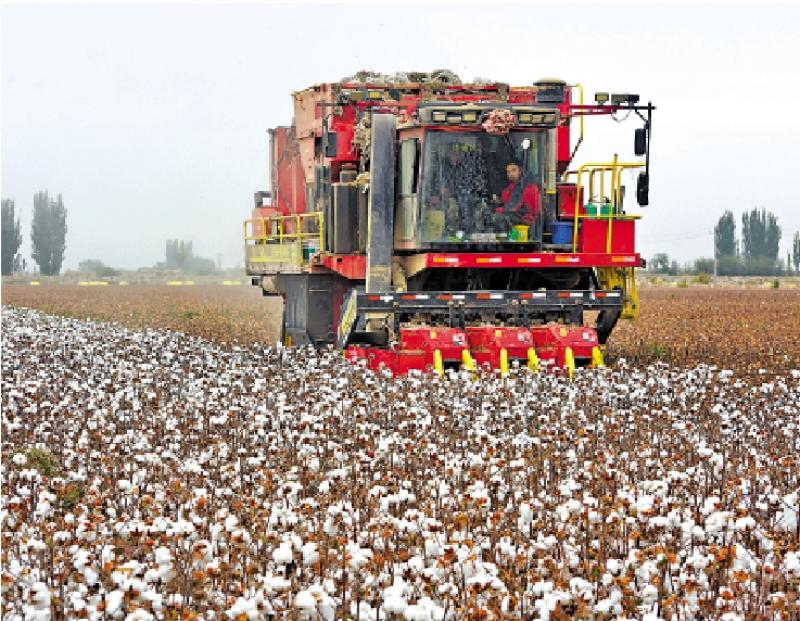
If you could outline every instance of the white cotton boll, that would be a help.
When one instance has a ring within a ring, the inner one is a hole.
[[[533,519],[533,513],[531,505],[526,502],[520,505],[520,516],[519,520],[522,527],[527,526]]]
[[[790,533],[796,531],[798,522],[798,515],[800,512],[800,504],[799,500],[800,494],[796,492],[785,496],[782,503],[782,510],[778,512],[777,519],[778,527]]]
[[[130,613],[126,616],[125,621],[153,621],[154,616],[148,612],[143,608],[137,608],[136,610]]]
[[[650,495],[644,495],[637,498],[636,503],[636,508],[638,513],[641,518],[643,514],[652,510],[654,503],[654,496]]]
[[[31,586],[29,599],[32,609],[43,611],[45,610],[49,612],[51,601],[51,595],[49,590],[45,583],[41,582],[36,582]]]
[[[315,612],[317,602],[313,594],[307,590],[303,590],[296,595],[294,603],[295,607],[299,609],[304,618],[310,618]]]
[[[425,539],[425,555],[430,558],[436,558],[440,557],[443,553],[442,549],[438,542],[434,539]]]
[[[230,533],[235,529],[238,523],[238,518],[234,515],[228,515],[225,520],[224,525],[225,523],[225,530]]]
[[[723,531],[726,525],[733,515],[731,511],[714,511],[705,519],[705,530],[709,533],[717,533]]]
[[[281,576],[273,576],[269,578],[268,583],[269,587],[275,591],[279,592],[288,590],[291,586],[291,582],[287,579]]]
[[[124,597],[124,593],[119,590],[113,590],[105,596],[106,613],[110,615],[115,615],[117,611],[121,608]]]
[[[432,621],[431,611],[423,606],[417,605],[410,605],[405,610],[403,614],[405,619],[408,621]]]
[[[658,588],[651,584],[646,584],[639,594],[639,595],[642,600],[642,604],[649,605],[656,601],[658,597]]]
[[[383,609],[390,614],[403,614],[408,607],[408,605],[404,599],[395,595],[391,595],[383,599]]]
[[[668,528],[671,524],[670,518],[663,516],[656,516],[649,519],[648,522],[649,525],[654,528]]]
[[[130,490],[132,486],[130,481],[125,479],[121,479],[117,482],[117,486],[120,491],[125,492]]]
[[[83,570],[84,579],[87,585],[94,585],[98,582],[99,578],[99,574],[94,568],[88,567]]]
[[[162,546],[163,547],[156,548],[155,553],[154,551],[155,562],[160,565],[166,564],[170,564],[174,561],[172,553],[170,549]]]
[[[12,458],[13,463],[19,466],[24,466],[27,462],[27,458],[25,454],[21,453],[16,453]]]
[[[610,614],[608,613],[619,614],[621,611],[620,603],[622,599],[622,594],[620,590],[616,589],[608,597],[601,600],[595,605],[595,611],[600,614]]]
[[[577,577],[571,578],[569,583],[570,587],[570,591],[574,594],[579,596],[586,600],[591,600],[593,596],[594,588],[592,584],[584,579]]]
[[[409,569],[414,572],[419,573],[423,571],[425,567],[425,563],[421,556],[415,556],[410,558],[407,562]]]
[[[735,530],[739,531],[748,530],[752,530],[756,525],[755,519],[750,516],[747,516],[737,519],[734,526]]]
[[[800,578],[800,553],[794,552],[788,552],[784,558],[783,567],[787,575],[795,579]]]
[[[320,555],[317,548],[317,544],[313,542],[307,542],[302,547],[302,556],[303,564],[307,566],[312,565],[318,562],[320,558]]]

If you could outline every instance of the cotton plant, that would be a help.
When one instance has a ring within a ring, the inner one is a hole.
[[[218,344],[167,330],[138,330],[3,308],[3,491],[0,521],[3,530],[2,615],[16,621],[85,618],[95,621],[328,619],[449,621],[460,619],[776,619],[799,614],[800,557],[797,525],[800,440],[800,373],[740,375],[708,364],[684,367],[619,363],[607,369],[579,370],[572,382],[556,374],[513,369],[507,378],[493,373],[431,377],[415,372],[396,380],[349,363],[331,351]]]

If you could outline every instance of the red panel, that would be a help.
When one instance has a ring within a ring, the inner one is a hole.
[[[479,366],[488,365],[492,368],[500,368],[500,350],[506,349],[509,359],[526,360],[529,348],[535,348],[539,361],[553,361],[557,367],[564,367],[565,349],[570,346],[576,359],[591,359],[593,348],[598,346],[597,334],[593,328],[582,326],[567,326],[559,324],[547,324],[529,327],[468,326],[465,331],[454,328],[431,327],[420,326],[401,329],[400,342],[396,348],[382,348],[354,345],[345,350],[346,357],[353,362],[365,360],[369,368],[378,371],[383,367],[394,375],[406,374],[410,369],[429,370],[433,367],[434,351],[440,350],[444,362],[461,362],[463,349],[468,348],[472,357]]]
[[[444,361],[462,361],[462,352],[467,346],[467,337],[463,330],[455,328],[431,327],[411,327],[400,329],[400,351],[426,352],[426,360],[432,363],[433,359],[433,353],[436,349],[441,352]]]
[[[601,253],[607,250],[607,239],[609,222],[607,218],[593,219],[587,218],[582,221],[581,230],[579,234],[579,248],[581,252],[594,253]],[[635,220],[614,220],[611,229],[611,253],[633,253],[635,246]]]
[[[558,191],[559,200],[558,213],[559,219],[574,219],[575,209],[575,200],[577,188],[576,184],[558,184]],[[580,189],[578,202],[579,206],[579,214],[586,213],[583,207],[584,203],[584,189],[582,185]]]
[[[431,253],[424,254],[427,268],[517,268],[526,267],[541,268],[564,267],[639,267],[641,259],[639,255],[631,251],[629,254],[608,254],[604,252],[584,253]],[[617,224],[613,225],[615,232]]]
[[[299,148],[294,139],[293,129],[288,127],[277,127],[272,134],[272,143],[271,164],[273,172],[273,191],[272,202],[281,214],[305,213],[306,209],[305,200],[305,182]]]
[[[534,326],[530,329],[538,357],[543,360],[555,360],[557,366],[564,367],[564,353],[567,346],[571,347],[575,358],[591,358],[593,348],[599,345],[596,332],[593,328],[582,326],[568,326],[557,324],[548,324],[540,326]]]
[[[497,369],[500,365],[500,354],[502,349],[506,349],[509,359],[527,359],[528,349],[535,345],[530,331],[523,327],[469,326],[466,329],[471,354],[479,365],[487,364]]]
[[[342,255],[325,254],[321,255],[321,263],[329,269],[340,274],[346,278],[353,280],[362,280],[366,279],[366,255]]]

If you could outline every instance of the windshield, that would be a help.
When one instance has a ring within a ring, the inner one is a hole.
[[[539,241],[541,237],[541,223],[545,150],[545,131],[513,131],[505,135],[492,135],[485,132],[429,131],[425,140],[421,182],[422,191],[421,236],[423,242],[456,242]]]

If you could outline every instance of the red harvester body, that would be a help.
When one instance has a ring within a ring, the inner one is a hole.
[[[294,93],[293,125],[270,130],[271,190],[255,193],[256,204],[244,230],[247,272],[266,295],[283,296],[282,340],[287,344],[340,347],[353,360],[364,359],[373,369],[384,367],[395,373],[454,365],[505,367],[516,359],[535,368],[541,360],[560,367],[602,362],[601,349],[619,318],[634,318],[639,310],[633,270],[643,263],[634,245],[637,215],[626,209],[623,171],[640,169],[635,196],[640,206],[648,204],[650,131],[653,105],[638,105],[638,96],[597,94],[597,104],[584,105],[582,87],[551,79],[516,88],[500,83],[462,84],[453,73],[363,76],[322,84]],[[583,117],[621,113],[641,119],[642,127],[636,130],[635,152],[645,160],[623,161],[616,155],[608,161],[576,165],[573,160],[583,138]],[[585,311],[597,313],[592,327],[584,326]]]

